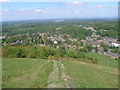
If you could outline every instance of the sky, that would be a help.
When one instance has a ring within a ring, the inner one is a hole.
[[[66,2],[75,1],[88,2],[119,2],[119,0],[0,0],[0,2]]]
[[[0,8],[0,12],[2,12],[2,21],[8,21],[19,20],[23,20],[44,19],[62,19],[85,18],[117,18],[118,16],[118,2],[81,2],[77,1],[67,2],[55,2],[54,0],[47,2],[48,1],[44,2],[8,2],[7,0],[3,2],[2,3],[2,7]]]

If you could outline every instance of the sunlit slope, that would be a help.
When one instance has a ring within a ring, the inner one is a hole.
[[[3,86],[1,87],[6,88],[44,88],[47,84],[47,80],[49,75],[52,71],[53,67],[52,66],[52,62],[46,61],[48,60],[34,59],[15,59],[9,58],[7,59],[3,59]]]
[[[66,60],[62,62],[64,65],[66,69],[66,73],[72,78],[71,81],[74,86],[78,88],[117,88],[118,86],[118,70],[117,68],[113,68],[105,66],[100,65],[96,65],[88,63],[75,61],[70,61]]]

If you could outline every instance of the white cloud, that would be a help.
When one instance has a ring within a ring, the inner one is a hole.
[[[66,2],[64,3],[66,7],[66,8],[71,9],[73,8],[85,6],[85,3],[76,1],[72,2]]]
[[[98,8],[103,8],[107,7],[107,5],[101,4],[100,4],[96,6],[100,7]]]
[[[77,6],[81,6],[85,4],[82,2],[75,1],[73,2],[65,2],[66,5]]]
[[[119,2],[119,0],[104,0],[104,2]]]
[[[80,10],[75,10],[75,13],[80,13]]]
[[[42,10],[40,9],[36,9],[33,11],[38,12],[42,12]]]
[[[8,12],[8,9],[4,9],[0,8],[0,11],[3,12]]]
[[[53,8],[45,8],[43,9],[34,9],[33,11],[37,13],[47,13],[53,11]]]
[[[18,9],[21,11],[30,11],[30,9]]]
[[[57,1],[55,0],[49,0],[47,1],[53,2]]]
[[[79,0],[4,0],[0,0],[0,2],[74,2],[72,1],[76,2],[79,2]],[[80,0],[82,2],[119,2],[119,0]]]
[[[6,9],[2,10],[5,12],[8,12],[8,10]]]
[[[44,10],[40,9],[19,9],[19,11],[24,12],[31,12],[29,11],[34,12],[42,12]]]
[[[23,13],[47,13],[51,11],[47,8],[45,9],[24,9],[26,8],[21,9],[9,10],[0,8],[0,12],[1,11],[5,12],[12,11]]]
[[[0,2],[10,2],[12,0],[0,0]]]
[[[75,5],[79,5],[83,4],[83,3],[76,1],[72,2],[69,2],[70,4]]]

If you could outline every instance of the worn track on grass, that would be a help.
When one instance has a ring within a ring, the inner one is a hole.
[[[50,75],[48,79],[48,83],[47,88],[73,88],[73,87],[70,81],[71,78],[65,73],[65,69],[63,64],[61,62],[57,61],[54,61],[53,59],[53,68],[54,68],[52,73]],[[59,68],[58,66],[59,64]]]
[[[19,77],[12,78],[14,79],[10,82],[19,81],[24,80],[28,81],[26,80],[30,79],[29,82],[31,82],[24,85],[21,86],[21,88],[25,88],[29,87],[33,84],[33,80],[34,82],[35,80],[34,76],[35,78],[39,72],[41,68],[44,68],[42,67],[46,65],[50,62],[49,61],[44,63],[40,66],[38,65],[35,71],[33,72],[35,73],[29,74],[25,74]]]

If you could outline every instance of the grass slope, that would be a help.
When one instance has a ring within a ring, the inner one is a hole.
[[[71,81],[73,85],[77,88],[117,88],[118,86],[118,72],[117,68],[111,68],[104,66],[91,64],[87,63],[83,63],[76,61],[71,61],[65,60],[61,62],[64,64],[64,65],[66,69],[66,73],[73,79]]]
[[[46,87],[47,83],[47,80],[49,75],[53,69],[52,64],[53,63],[46,60],[34,59],[13,59],[7,58],[9,59],[4,59],[2,60],[3,64],[2,68],[3,72],[3,86],[1,87],[6,88],[42,88]]]
[[[98,64],[106,66],[118,68],[118,60],[112,59],[107,56],[98,54],[99,53],[88,52],[84,54],[87,56],[85,57],[91,57],[95,59],[97,59],[98,63]]]
[[[21,58],[3,58],[2,61],[2,82],[3,80],[2,87],[5,88],[43,88],[47,87],[48,83],[48,78],[57,66],[58,69],[55,74],[56,75],[58,76],[57,80],[59,81],[57,82],[64,84],[64,77],[62,77],[64,73],[63,72],[63,68],[61,68],[62,63],[63,64],[65,68],[64,69],[67,77],[67,75],[71,78],[70,80],[71,84],[76,88],[117,88],[118,86],[118,61],[113,59],[110,59],[109,57],[95,53],[88,52],[86,55],[87,57],[91,57],[98,60],[98,64],[93,64],[85,62],[80,62],[84,60],[73,60],[67,59],[60,62],[57,61],[56,66],[53,70],[53,63],[52,61],[37,59]],[[56,81],[55,86],[57,83]]]

